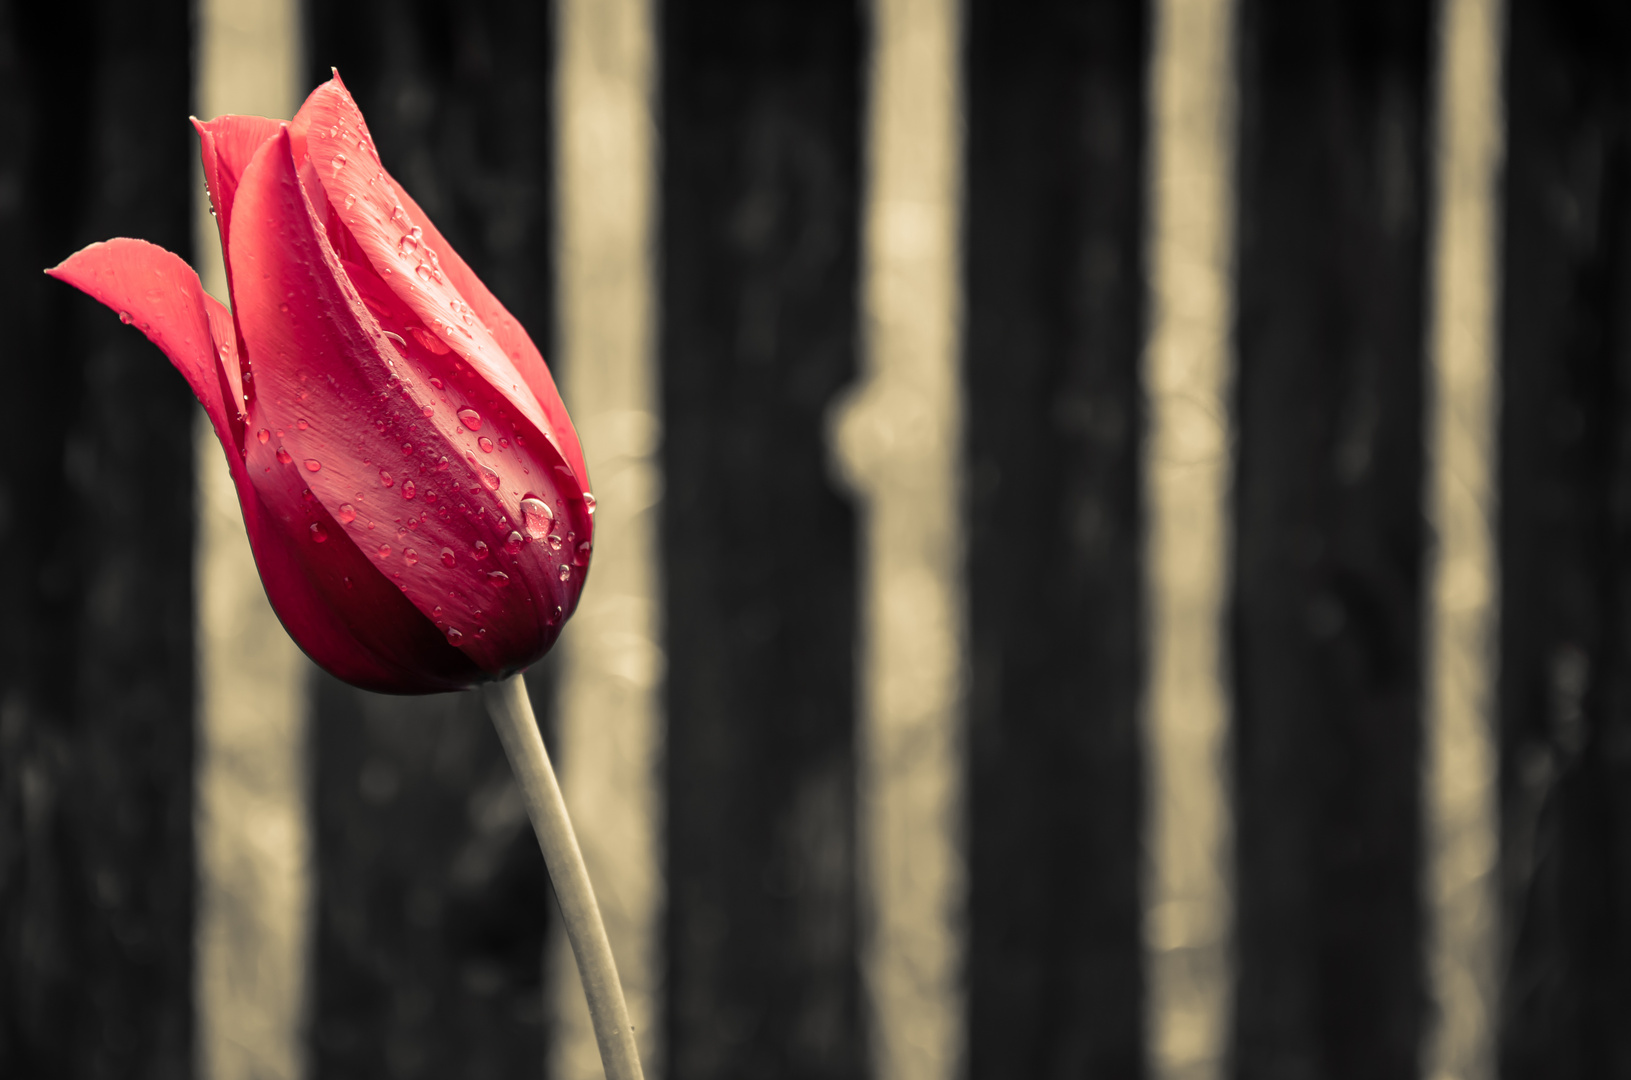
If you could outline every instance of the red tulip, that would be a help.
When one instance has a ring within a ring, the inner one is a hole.
[[[119,312],[165,352],[204,406],[227,455],[259,572],[273,607],[296,642],[322,667],[356,686],[398,694],[452,690],[507,676],[546,653],[579,600],[591,550],[594,505],[578,440],[546,364],[530,339],[381,165],[360,111],[337,76],[314,91],[291,122],[230,115],[196,125],[227,268],[232,312],[204,293],[196,275],[179,257],[141,240],[117,239],[89,246],[49,272]]]

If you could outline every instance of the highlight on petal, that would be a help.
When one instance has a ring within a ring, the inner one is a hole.
[[[289,133],[282,133],[258,152],[242,178],[232,230],[236,315],[251,354],[257,392],[251,403],[251,426],[277,433],[265,444],[249,443],[248,472],[270,505],[282,505],[306,491],[389,583],[468,658],[489,675],[500,675],[540,655],[552,644],[581,587],[584,563],[561,555],[568,538],[544,527],[544,521],[584,522],[567,532],[587,542],[588,520],[576,482],[554,449],[414,317],[387,288],[369,301],[353,284],[301,182]],[[477,428],[459,414],[486,408]],[[525,454],[512,435],[532,434]],[[471,395],[492,395],[474,408]],[[534,528],[527,528],[529,499]]]
[[[305,135],[305,148],[332,207],[352,232],[374,269],[386,278],[394,291],[419,314],[425,325],[445,335],[446,343],[508,397],[525,416],[534,407],[541,415],[529,417],[557,447],[582,488],[587,491],[588,477],[581,446],[547,365],[527,333],[450,246],[424,212],[382,166],[363,117],[338,75],[313,91],[297,116],[295,127]]]

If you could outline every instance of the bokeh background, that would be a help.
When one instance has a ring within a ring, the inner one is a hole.
[[[357,692],[310,668],[265,609],[219,460],[182,381],[137,333],[39,271],[93,240],[138,235],[190,257],[222,299],[188,113],[288,114],[336,66],[366,114],[385,163],[552,359],[588,450],[603,534],[581,613],[528,679],[601,895],[653,1078],[1631,1078],[1631,420],[1631,8],[1611,0],[802,0],[162,0],[0,4],[0,397],[16,409],[0,425],[0,1076],[22,1080],[598,1076],[544,868],[497,742],[474,694],[398,700]]]

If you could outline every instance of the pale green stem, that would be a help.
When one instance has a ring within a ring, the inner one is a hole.
[[[583,985],[607,1080],[644,1080],[618,972],[587,870],[521,676],[517,675],[503,682],[484,685],[482,693],[518,782],[544,856]]]

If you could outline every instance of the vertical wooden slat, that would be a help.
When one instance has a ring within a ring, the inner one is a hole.
[[[966,693],[967,647],[964,512],[964,402],[960,368],[962,317],[962,6],[954,0],[881,0],[871,5],[861,279],[863,378],[833,415],[833,457],[862,506],[858,655],[857,796],[863,925],[861,966],[866,995],[865,1029],[875,1073],[900,1080],[949,1080],[966,1072]]]
[[[317,1076],[537,1076],[543,1070],[546,1036],[542,954],[553,905],[544,866],[492,726],[474,694],[405,699],[366,694],[320,678],[313,723],[317,882],[313,1062]],[[310,85],[338,66],[368,119],[385,164],[424,207],[451,243],[540,344],[551,335],[552,30],[547,7],[521,2],[396,4],[350,0],[308,5]],[[532,681],[533,700],[549,725],[548,661]]]
[[[1502,131],[1499,105],[1503,6],[1499,0],[1451,0],[1438,6],[1434,140],[1434,193],[1430,296],[1426,501],[1427,523],[1435,540],[1428,553],[1426,680],[1424,899],[1428,902],[1425,953],[1432,996],[1423,1024],[1421,1073],[1435,1080],[1492,1080],[1497,1075],[1498,967],[1496,739],[1495,735],[1495,624],[1500,611],[1495,544],[1495,415],[1498,404],[1495,362],[1497,209]]]
[[[1149,82],[1149,334],[1140,377],[1149,412],[1142,457],[1147,536],[1144,569],[1148,671],[1142,706],[1146,822],[1143,904],[1151,1072],[1162,1080],[1213,1080],[1223,1074],[1233,977],[1231,965],[1233,820],[1227,797],[1228,708],[1224,682],[1222,633],[1228,562],[1227,495],[1232,477],[1232,434],[1227,397],[1233,376],[1229,340],[1232,306],[1236,3],[1231,0],[1162,0],[1154,6]]]
[[[1030,5],[975,0],[968,6],[965,281],[968,419],[970,646],[970,1076],[996,1079],[1017,1076],[1141,1076],[1144,1063],[1139,891],[1141,794],[1137,719],[1142,670],[1139,357],[1142,347],[1147,18],[1142,4],[1128,0]]]
[[[656,460],[661,440],[653,326],[653,5],[646,0],[559,0],[556,7],[557,259],[560,385],[580,435],[597,503],[593,570],[578,609],[561,642],[558,725],[561,784],[604,918],[648,1079],[661,1080],[662,1068],[660,923],[663,900],[659,774],[663,656],[659,640],[657,524],[663,487]],[[603,1068],[574,957],[561,934],[552,951],[552,995],[557,1023],[549,1071],[556,1080],[599,1080]]]
[[[1423,1011],[1417,871],[1420,847],[1422,528],[1422,410],[1427,189],[1426,148],[1430,5],[1418,2],[1244,0],[1242,18],[1237,348],[1239,434],[1233,635],[1236,726],[1239,993],[1234,1022],[1238,1075],[1414,1076]]]
[[[41,273],[87,243],[118,235],[142,236],[185,255],[190,251],[189,9],[182,0],[161,0],[141,7],[112,3],[68,7],[11,2],[0,9],[0,310],[7,335],[3,366],[12,416],[0,436],[0,1076],[168,1078],[190,1076],[192,1056],[193,802],[193,401],[163,355],[106,309]]]
[[[1501,846],[1505,923],[1500,1075],[1516,1080],[1631,1076],[1631,861],[1631,565],[1631,256],[1631,9],[1614,2],[1543,3],[1515,0],[1509,4],[1507,99],[1508,147],[1502,254],[1501,574]]]
[[[212,1080],[293,1080],[306,1074],[311,887],[307,727],[312,667],[282,627],[268,602],[251,554],[234,483],[213,427],[200,409],[195,416],[198,527],[196,552],[198,695],[197,801],[198,911],[194,950],[197,1071]],[[195,108],[204,119],[227,113],[290,117],[298,106],[301,72],[299,6],[294,0],[201,0],[196,9]],[[195,266],[206,291],[226,302],[229,298],[218,230],[200,168],[193,169]]]
[[[669,1065],[674,1078],[730,1076],[849,1077],[861,1072],[853,816],[856,529],[853,512],[827,480],[822,420],[829,401],[854,373],[862,51],[859,11],[847,2],[768,5],[730,0],[666,4],[662,16],[661,344],[667,489],[663,541],[668,655]]]

